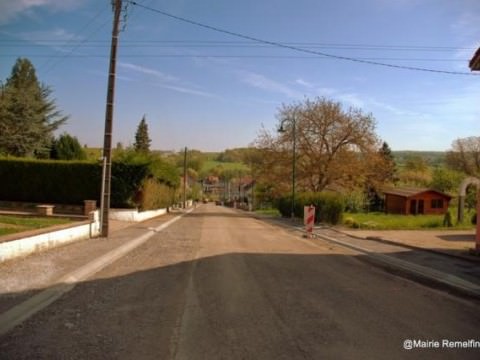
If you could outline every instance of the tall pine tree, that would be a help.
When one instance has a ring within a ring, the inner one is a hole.
[[[379,149],[379,153],[381,157],[384,161],[383,169],[382,174],[383,172],[384,181],[389,182],[394,181],[395,177],[396,167],[394,157],[392,151],[387,142],[384,141],[381,148]]]
[[[50,98],[52,91],[49,87],[39,82],[33,65],[27,58],[19,58],[14,65],[10,76],[0,90],[0,153],[17,156],[32,156],[43,157],[48,155],[54,131],[68,119],[56,107],[54,100]]]
[[[151,139],[149,138],[148,127],[148,126],[146,122],[145,115],[144,115],[137,128],[137,130],[135,136],[135,140],[134,147],[135,151],[144,153],[148,153],[150,151],[150,147]]]

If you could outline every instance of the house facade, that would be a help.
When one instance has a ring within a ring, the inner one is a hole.
[[[452,197],[449,195],[432,189],[422,188],[399,188],[387,189],[383,191],[385,198],[385,212],[393,214],[415,215],[422,214],[445,214],[448,209],[449,203]]]

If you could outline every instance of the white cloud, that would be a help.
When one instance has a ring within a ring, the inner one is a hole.
[[[98,70],[87,70],[87,73],[89,73],[96,76],[96,77],[101,76],[105,78],[106,79],[108,74],[107,72],[103,72]],[[125,76],[116,74],[116,79],[125,81],[129,82],[134,80],[133,79]]]
[[[256,73],[248,71],[239,71],[240,79],[243,82],[253,87],[275,93],[279,93],[291,98],[298,98],[302,97],[302,94],[295,90],[283,84],[272,79],[270,79],[263,75]]]
[[[143,66],[130,63],[118,62],[119,67],[152,76],[161,81],[155,85],[169,89],[179,92],[184,93],[206,97],[217,97],[216,95],[205,91],[201,89],[197,86],[172,75],[166,74],[155,69]]]
[[[119,62],[118,65],[120,67],[138,72],[149,75],[151,75],[163,81],[168,82],[176,82],[180,81],[177,77],[167,74],[164,73],[154,69],[130,63],[123,62]]]
[[[459,37],[464,39],[465,41],[470,42],[474,39],[478,39],[480,32],[478,25],[480,22],[480,11],[471,11],[470,10],[462,13],[459,17],[451,26],[454,33]],[[480,10],[480,6],[478,6],[479,10]]]
[[[77,7],[83,3],[87,1],[69,0],[5,0],[0,2],[0,24],[4,24],[14,19],[18,16],[24,14],[28,14],[29,12],[41,7],[48,8],[54,11],[69,10]]]
[[[295,83],[310,89],[311,89],[315,86],[313,84],[309,82],[304,80],[301,78],[300,78],[296,80]]]
[[[168,85],[159,85],[159,86],[179,92],[188,94],[195,95],[212,98],[217,98],[218,96],[214,94],[203,91],[185,87],[180,86]]]
[[[60,27],[57,27],[52,29],[46,30],[42,30],[26,32],[21,32],[10,35],[23,40],[32,42],[37,44],[50,46],[56,42],[61,41],[65,41],[65,43],[72,41],[79,41],[83,40],[83,37],[76,34],[70,32]]]
[[[339,101],[349,104],[355,107],[362,108],[365,106],[365,102],[358,95],[354,93],[342,93],[335,96]]]
[[[413,118],[418,118],[423,116],[423,114],[400,108],[384,102],[371,98],[370,97],[367,101],[368,105],[376,107],[380,109],[385,110],[395,115],[399,116],[403,116]]]

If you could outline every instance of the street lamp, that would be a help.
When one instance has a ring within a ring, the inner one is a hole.
[[[284,127],[284,123],[288,121],[292,122],[292,135],[293,139],[292,160],[292,189],[291,212],[291,217],[293,221],[295,214],[295,195],[296,173],[296,117],[294,113],[293,116],[286,118],[281,121],[280,127],[278,130],[279,133],[284,133],[287,131]]]

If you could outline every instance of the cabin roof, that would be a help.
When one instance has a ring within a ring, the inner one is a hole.
[[[416,196],[423,193],[429,192],[433,192],[445,198],[451,199],[453,197],[449,195],[433,189],[427,188],[423,188],[401,187],[397,187],[395,188],[382,189],[384,194],[388,194],[395,195],[407,198],[410,197]]]

